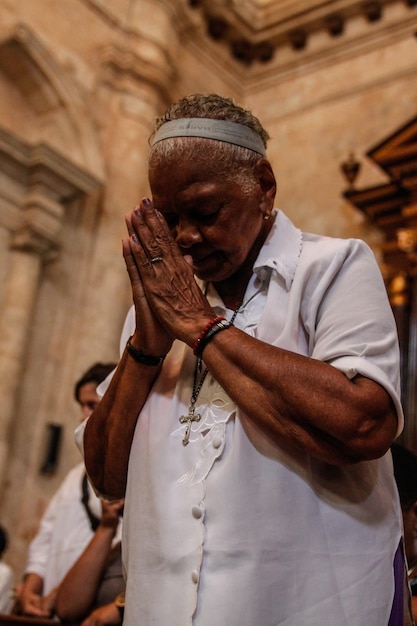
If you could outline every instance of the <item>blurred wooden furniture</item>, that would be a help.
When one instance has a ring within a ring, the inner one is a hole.
[[[382,258],[381,268],[397,323],[401,352],[402,399],[406,420],[406,425],[402,438],[404,444],[417,451],[417,118],[416,116],[365,154],[382,170],[388,182],[361,189],[354,188],[355,176],[350,181],[350,186],[344,193],[345,198],[366,215],[367,219],[384,233],[384,241],[381,246]],[[348,163],[350,171],[354,164]],[[344,172],[347,164],[342,164]]]
[[[0,625],[9,626],[56,626],[63,623],[56,620],[50,619],[45,619],[27,616],[14,615],[10,615],[0,614]],[[65,622],[65,626],[80,626],[79,623],[73,623]]]

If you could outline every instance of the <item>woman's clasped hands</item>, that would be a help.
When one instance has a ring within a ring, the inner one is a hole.
[[[129,237],[123,240],[123,254],[131,283],[133,297],[136,313],[136,343],[145,354],[163,355],[168,352],[174,339],[179,339],[189,344],[193,341],[194,336],[199,325],[198,319],[205,320],[213,315],[212,310],[201,290],[194,279],[191,256],[183,255],[175,241],[162,214],[153,208],[152,203],[148,198],[144,198],[138,207],[125,218]]]

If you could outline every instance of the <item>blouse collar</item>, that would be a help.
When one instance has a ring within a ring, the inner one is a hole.
[[[300,229],[296,228],[286,215],[280,209],[273,212],[275,216],[273,225],[263,246],[260,251],[254,266],[254,271],[262,281],[263,277],[262,269],[267,268],[280,274],[284,280],[287,290],[290,289],[296,270],[302,247],[302,234]]]

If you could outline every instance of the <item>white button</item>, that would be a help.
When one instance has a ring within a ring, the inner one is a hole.
[[[213,448],[217,449],[220,448],[223,442],[223,440],[221,437],[217,436],[215,437],[214,437],[212,442]]]
[[[192,509],[192,514],[195,519],[199,519],[202,517],[203,513],[202,509],[198,506],[194,506]]]
[[[197,570],[193,570],[191,574],[191,578],[193,583],[197,584],[199,580],[199,572]]]

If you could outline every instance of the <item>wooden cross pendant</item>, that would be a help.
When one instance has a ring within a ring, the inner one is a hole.
[[[198,422],[201,418],[201,414],[195,413],[195,409],[192,403],[189,408],[188,415],[184,415],[179,418],[180,424],[186,424],[186,428],[182,442],[184,446],[188,444],[190,435],[192,422]]]

